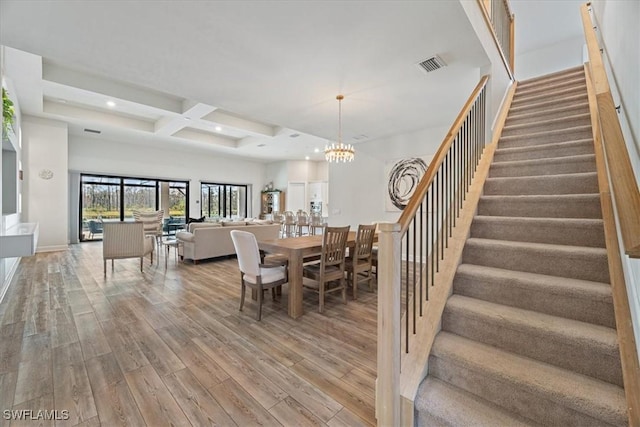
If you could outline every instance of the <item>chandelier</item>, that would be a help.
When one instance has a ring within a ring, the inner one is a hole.
[[[339,115],[338,138],[337,143],[327,144],[324,151],[326,161],[338,163],[339,162],[351,162],[354,160],[355,150],[351,144],[344,144],[342,140],[341,108],[341,102],[345,97],[342,95],[337,95],[336,99],[339,101]]]

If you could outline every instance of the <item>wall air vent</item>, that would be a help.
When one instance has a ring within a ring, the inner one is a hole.
[[[93,129],[85,128],[84,127],[84,131],[88,133],[99,134],[101,134],[101,132],[102,131]]]
[[[444,67],[447,65],[439,56],[436,55],[423,61],[417,64],[418,67],[425,72],[431,72]]]

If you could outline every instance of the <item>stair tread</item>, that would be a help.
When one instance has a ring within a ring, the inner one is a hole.
[[[468,316],[478,317],[500,323],[500,328],[507,328],[545,336],[550,338],[555,337],[566,342],[573,341],[596,350],[618,353],[616,330],[603,326],[519,308],[482,300],[466,296],[453,294],[447,301],[445,310],[456,311],[457,316],[464,313]]]
[[[487,178],[485,182],[514,181],[528,181],[533,179],[538,180],[558,180],[574,178],[587,178],[597,176],[597,172],[574,172],[570,173],[555,175],[524,176],[495,177],[491,177]]]
[[[507,121],[533,117],[540,116],[562,112],[568,111],[572,111],[582,109],[588,109],[589,105],[587,100],[583,102],[580,102],[573,105],[557,107],[553,107],[542,111],[536,111],[524,113],[514,114],[509,114],[507,117]]]
[[[532,85],[537,83],[542,82],[552,81],[564,78],[571,75],[579,74],[584,75],[584,66],[582,65],[577,66],[551,73],[530,78],[519,82],[518,84],[520,87]]]
[[[502,383],[518,384],[532,394],[547,397],[551,400],[577,411],[613,424],[617,424],[626,419],[626,404],[624,391],[621,387],[523,356],[518,355],[447,332],[442,330],[436,337],[432,349],[432,357],[443,358],[476,371],[483,371]]]
[[[503,132],[506,131],[526,128],[531,127],[537,127],[541,125],[546,125],[564,122],[562,121],[581,119],[590,119],[590,112],[574,114],[573,115],[555,118],[536,122],[532,122],[519,124],[505,125],[503,128]]]
[[[507,247],[515,249],[524,248],[548,252],[560,252],[568,254],[583,254],[607,256],[607,252],[606,248],[597,248],[581,246],[563,245],[544,243],[538,243],[522,242],[502,240],[479,238],[471,237],[467,239],[467,244],[472,245],[481,245],[497,247]]]
[[[497,147],[495,152],[496,154],[505,153],[523,152],[530,151],[535,151],[556,148],[561,148],[571,146],[580,145],[593,144],[593,138],[589,138],[587,139],[583,139],[560,142],[549,143],[545,144],[541,144],[528,146],[512,147]]]
[[[588,99],[587,93],[578,93],[574,94],[568,95],[562,98],[557,98],[552,100],[548,100],[539,102],[533,102],[521,103],[524,105],[515,105],[510,108],[510,113],[518,112],[524,110],[530,110],[539,108],[551,105],[557,105],[561,103],[573,101],[578,100],[583,100]]]
[[[560,134],[577,132],[587,130],[591,130],[591,124],[585,125],[577,126],[561,129],[557,129],[540,132],[534,132],[526,134],[514,135],[505,136],[500,138],[499,142],[504,142],[514,140],[534,138],[539,136]]]
[[[528,288],[532,286],[547,288],[550,293],[562,294],[571,293],[577,298],[605,300],[612,301],[611,288],[608,283],[597,282],[579,279],[554,276],[528,272],[523,272],[472,264],[460,264],[457,270],[457,274],[473,276],[505,279],[508,278],[512,280],[513,286]]]
[[[574,155],[558,157],[550,157],[535,159],[518,160],[498,161],[494,161],[491,166],[492,167],[529,166],[527,165],[542,165],[558,163],[562,163],[581,162],[595,160],[595,154],[580,154],[578,155]]]
[[[495,200],[505,198],[509,198],[512,200],[516,200],[516,198],[523,200],[529,200],[533,201],[538,200],[556,200],[564,198],[564,199],[583,200],[599,200],[600,196],[598,193],[583,193],[581,194],[568,194],[534,195],[483,195],[479,198],[487,200]]]
[[[575,84],[579,83],[586,84],[586,76],[582,73],[576,73],[564,77],[566,78],[545,81],[541,81],[536,85],[519,84],[517,89],[516,94],[521,93],[526,93],[538,91],[559,86],[566,86]],[[553,85],[549,85],[550,82]]]
[[[558,95],[581,94],[586,86],[581,84],[582,85],[577,85],[559,89],[549,93],[535,94],[533,95],[527,94],[524,96],[518,97],[514,96],[514,101],[513,99],[512,105],[516,106],[520,106],[522,104],[526,104],[538,100],[543,99],[547,99],[551,96]]]
[[[418,390],[416,401],[416,409],[427,412],[435,418],[449,425],[487,427],[499,426],[524,427],[529,426],[533,427],[538,425],[529,420],[525,420],[514,414],[510,413],[499,407],[453,385],[432,377],[427,377]]]
[[[567,227],[583,226],[587,227],[600,226],[604,223],[602,219],[579,218],[536,217],[526,217],[504,216],[476,215],[473,220],[475,222],[501,222],[499,223],[509,222],[527,225],[547,225]]]

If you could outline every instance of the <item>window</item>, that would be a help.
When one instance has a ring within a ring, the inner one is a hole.
[[[106,221],[112,221],[133,220],[133,210],[164,210],[165,218],[184,223],[188,215],[188,181],[169,181],[153,179],[90,175],[82,173],[80,189],[80,241],[102,239],[102,223]]]
[[[205,183],[201,183],[201,199],[202,215],[215,219],[226,218],[245,218],[247,215],[247,207],[248,185],[242,185]]]

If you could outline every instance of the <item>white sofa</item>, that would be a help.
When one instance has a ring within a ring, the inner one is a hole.
[[[241,221],[243,222],[213,223],[193,223],[189,224],[189,231],[182,231],[177,233],[176,237],[181,244],[179,247],[179,255],[185,259],[192,259],[195,264],[199,260],[230,255],[235,254],[235,249],[230,234],[230,230],[241,230],[250,232],[255,235],[258,241],[262,240],[275,239],[279,236],[280,225],[257,221],[254,223]]]

